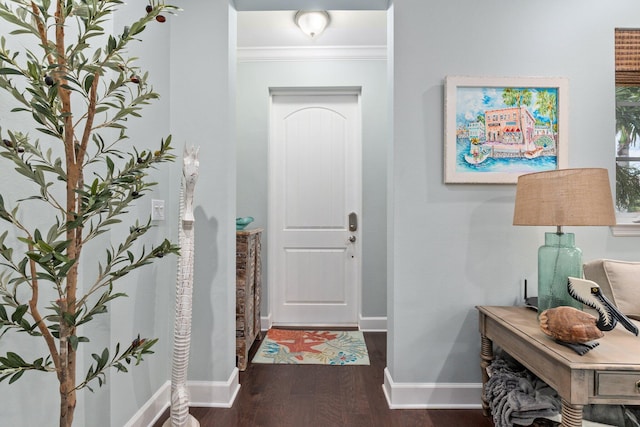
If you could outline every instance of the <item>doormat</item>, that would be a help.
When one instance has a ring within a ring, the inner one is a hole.
[[[269,329],[252,361],[253,363],[268,364],[305,364],[328,365],[370,365],[369,358],[362,331],[323,331],[301,330]]]

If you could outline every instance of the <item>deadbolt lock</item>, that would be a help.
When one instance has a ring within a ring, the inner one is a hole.
[[[357,214],[354,212],[352,212],[348,215],[349,231],[353,232],[357,230],[358,228],[357,218]]]

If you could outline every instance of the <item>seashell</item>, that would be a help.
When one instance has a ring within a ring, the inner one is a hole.
[[[603,337],[604,333],[596,326],[597,318],[590,314],[569,306],[562,306],[546,310],[539,314],[540,327],[543,332],[554,339],[570,343],[585,343]]]

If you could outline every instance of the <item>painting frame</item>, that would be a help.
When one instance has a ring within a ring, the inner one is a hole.
[[[566,168],[568,151],[568,79],[563,77],[495,77],[445,76],[444,117],[444,182],[455,184],[516,184],[518,176],[528,173]],[[504,104],[505,100],[513,103],[514,94],[529,92],[527,96],[515,96],[515,98],[528,100],[530,104]],[[539,104],[544,95],[546,101],[555,95],[555,110],[550,102]],[[481,109],[490,107],[492,102],[496,105],[502,104],[502,108],[486,109],[483,113]],[[549,112],[546,116],[539,111]],[[532,110],[534,106],[540,108]]]

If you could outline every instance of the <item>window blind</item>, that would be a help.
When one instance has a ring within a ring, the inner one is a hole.
[[[615,29],[615,75],[616,85],[631,86],[640,86],[640,29]]]

